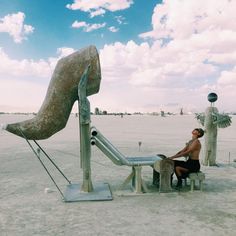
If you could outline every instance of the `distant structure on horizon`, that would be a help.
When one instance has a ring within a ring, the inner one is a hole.
[[[162,109],[161,111],[161,116],[164,117],[165,115],[165,113]]]
[[[99,109],[100,108],[96,107],[94,113],[95,115],[99,115],[100,113]]]

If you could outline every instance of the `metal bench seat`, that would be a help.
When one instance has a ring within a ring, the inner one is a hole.
[[[163,158],[157,155],[156,156],[142,157],[125,157],[117,148],[113,146],[111,142],[107,139],[94,127],[92,127],[91,130],[91,144],[97,146],[114,164],[118,165],[122,165],[131,166],[132,170],[131,174],[127,177],[121,186],[120,189],[124,188],[131,180],[132,187],[135,192],[138,193],[148,192],[148,190],[145,183],[142,178],[141,173],[142,166],[149,166],[154,167],[154,164],[163,160]]]
[[[150,157],[126,157],[127,161],[129,162],[131,166],[136,166],[134,165],[138,166],[140,165],[143,166],[150,166],[155,165],[153,164],[157,161],[161,161],[163,159],[158,156],[152,156]]]

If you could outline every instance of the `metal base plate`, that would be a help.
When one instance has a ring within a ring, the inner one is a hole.
[[[66,202],[88,201],[105,201],[114,199],[112,197],[112,196],[109,185],[108,183],[96,183],[98,184],[93,184],[93,191],[91,192],[85,192],[81,190],[81,185],[79,184],[73,184],[67,185],[67,187],[64,194],[65,199],[63,200]]]

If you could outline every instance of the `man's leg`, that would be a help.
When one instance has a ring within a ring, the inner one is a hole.
[[[178,180],[176,187],[182,187],[182,174],[184,173],[188,173],[189,171],[189,170],[185,168],[180,166],[176,166],[175,169],[175,173]]]

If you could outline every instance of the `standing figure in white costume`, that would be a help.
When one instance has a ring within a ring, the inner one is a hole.
[[[214,107],[214,103],[218,98],[217,94],[211,92],[208,96],[208,100],[211,104],[211,106],[206,109],[205,113],[200,113],[196,114],[196,117],[204,127],[205,131],[205,139],[204,158],[203,165],[208,166],[214,166],[216,165],[217,143],[217,128],[225,128],[231,125],[231,117],[226,114],[220,114],[217,109],[218,108]]]

